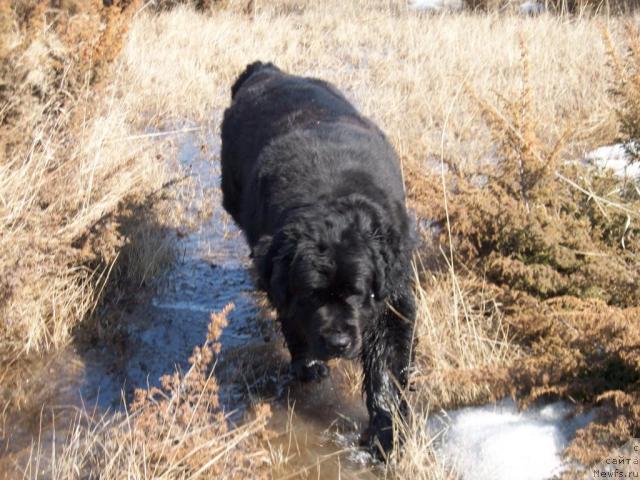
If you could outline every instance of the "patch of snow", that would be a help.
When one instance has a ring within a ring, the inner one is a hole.
[[[435,175],[439,175],[442,173],[447,174],[451,173],[451,169],[447,163],[441,162],[439,158],[432,156],[426,159],[424,166],[429,172]]]
[[[629,164],[629,157],[624,144],[615,144],[614,145],[604,146],[590,152],[584,158],[583,163],[601,168],[610,169],[618,176],[622,178],[640,178],[640,163]]]
[[[528,0],[519,5],[519,13],[523,15],[535,15],[543,13],[545,9],[544,5],[534,0]]]
[[[449,464],[453,465],[464,480],[541,480],[550,478],[562,472],[565,467],[561,453],[577,429],[587,424],[591,417],[587,415],[573,415],[573,411],[567,404],[560,402],[519,412],[514,402],[505,400],[496,405],[464,408],[447,414],[430,421],[430,428],[436,428],[435,421],[445,425],[446,429],[439,447],[441,453]]]
[[[416,10],[434,12],[439,12],[447,10],[458,10],[462,9],[463,5],[462,0],[412,0],[410,3],[410,8]]]

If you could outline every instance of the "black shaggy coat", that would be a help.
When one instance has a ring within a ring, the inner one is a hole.
[[[323,360],[333,357],[362,358],[364,373],[364,387],[370,419],[370,446],[378,453],[387,453],[393,446],[392,421],[395,411],[405,415],[406,407],[402,392],[406,385],[412,354],[412,340],[415,315],[411,262],[415,239],[413,227],[406,210],[401,172],[396,154],[380,129],[359,113],[333,85],[320,80],[289,75],[270,63],[257,62],[248,66],[232,86],[232,104],[225,112],[222,127],[222,186],[224,207],[243,231],[250,246],[260,283],[278,312],[284,335],[292,357],[293,371],[303,380],[315,379],[328,373]]]

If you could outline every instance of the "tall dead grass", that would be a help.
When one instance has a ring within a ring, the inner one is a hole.
[[[543,11],[561,15],[586,15],[603,14],[607,15],[616,14],[627,14],[632,13],[637,10],[638,4],[633,0],[540,0],[535,3],[540,5]],[[486,11],[518,11],[523,3],[516,0],[466,0],[465,4],[468,8]]]
[[[620,139],[624,144],[627,152],[631,159],[636,162],[640,161],[640,147],[638,143],[640,136],[640,31],[632,22],[625,24],[626,36],[626,41],[623,46],[623,51],[615,46],[610,34],[607,30],[603,31],[603,37],[607,50],[610,67],[613,73],[614,81],[611,91],[613,96],[619,100],[616,111],[620,126]]]
[[[511,342],[508,325],[504,322],[502,314],[489,288],[484,290],[460,276],[450,269],[445,273],[423,279],[416,292],[419,318],[416,330],[418,345],[416,371],[413,377],[418,394],[414,400],[430,409],[451,408],[463,405],[483,403],[496,398],[489,385],[472,378],[475,373],[492,369],[500,369],[513,363],[518,358],[518,349]]]
[[[386,472],[393,478],[419,478],[427,480],[453,480],[459,478],[459,473],[437,452],[442,432],[429,421],[431,413],[464,405],[482,404],[497,399],[492,383],[485,378],[486,371],[503,370],[515,364],[521,354],[517,345],[512,344],[507,325],[499,308],[489,290],[478,289],[478,285],[463,279],[451,265],[448,269],[435,275],[421,269],[417,279],[416,293],[418,318],[415,335],[418,342],[418,347],[410,391],[406,392],[410,409],[409,422],[397,419],[398,436],[404,443]]]
[[[147,122],[139,117],[133,123],[127,107],[128,86],[118,81],[122,70],[109,73],[109,66],[119,52],[129,21],[140,6],[140,2],[131,2],[105,10],[100,2],[25,1],[3,2],[0,104],[0,313],[0,358],[9,363],[22,354],[59,346],[68,341],[70,331],[93,310],[118,282],[136,285],[150,279],[158,268],[170,261],[171,243],[165,227],[171,223],[164,187],[171,178],[169,165],[163,160],[157,146],[148,141],[126,142],[126,138]]]
[[[494,139],[495,157],[475,170],[466,171],[454,163],[447,163],[448,174],[443,182],[448,207],[429,202],[442,193],[429,178],[424,181],[425,192],[432,188],[432,197],[424,196],[422,201],[434,208],[429,218],[441,226],[440,243],[451,248],[453,261],[469,269],[469,278],[486,278],[511,330],[511,340],[522,353],[520,357],[470,382],[486,381],[493,395],[513,395],[525,405],[538,399],[560,398],[572,401],[582,408],[600,406],[598,420],[581,431],[577,440],[566,452],[585,465],[595,464],[611,449],[627,441],[640,431],[638,386],[640,360],[636,349],[640,326],[639,296],[640,261],[638,254],[640,192],[636,180],[617,179],[612,172],[588,169],[566,161],[565,147],[582,134],[580,124],[571,119],[557,137],[543,140],[542,127],[531,113],[537,98],[528,82],[531,74],[527,41],[521,36],[521,82],[517,91],[500,95],[499,106],[488,103],[467,86],[468,95],[477,102]],[[624,85],[621,130],[630,130],[631,106],[635,104],[637,91]],[[636,137],[631,133],[628,143],[634,144]]]
[[[36,442],[21,472],[24,478],[78,479],[85,478],[186,479],[221,477],[230,479],[267,478],[270,470],[269,452],[263,448],[270,433],[264,428],[271,413],[268,405],[255,406],[253,414],[242,426],[232,428],[219,402],[219,389],[213,373],[220,348],[218,338],[227,321],[226,317],[233,307],[231,303],[221,311],[212,313],[207,337],[202,346],[195,346],[187,372],[176,372],[161,379],[161,387],[137,390],[135,400],[124,414],[100,416],[81,410],[72,425],[65,432],[62,439],[44,437]]]

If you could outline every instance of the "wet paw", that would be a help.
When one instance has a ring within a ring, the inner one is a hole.
[[[291,368],[293,373],[297,380],[304,382],[318,381],[328,376],[329,372],[329,368],[323,361],[317,360],[297,360],[292,362]]]
[[[360,446],[364,448],[374,459],[384,462],[388,461],[391,452],[394,446],[394,440],[393,431],[390,418],[386,416],[376,417],[370,424],[363,434],[360,440]]]
[[[388,457],[393,447],[393,435],[388,431],[384,432],[378,432],[374,434],[370,434],[362,443],[368,453],[375,459],[382,462],[388,461]]]

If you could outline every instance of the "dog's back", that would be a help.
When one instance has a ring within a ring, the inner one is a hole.
[[[246,67],[232,87],[232,104],[225,112],[222,128],[223,158],[232,157],[237,161],[253,163],[261,151],[272,139],[293,130],[310,127],[321,122],[331,123],[338,121],[352,122],[366,128],[377,128],[365,119],[359,113],[337,89],[330,84],[321,80],[290,75],[283,72],[272,63],[254,62]]]
[[[241,215],[243,190],[255,175],[255,165],[262,151],[276,139],[291,133],[316,130],[319,136],[321,130],[331,129],[344,133],[351,129],[359,136],[369,136],[382,143],[377,150],[387,151],[383,133],[370,121],[361,115],[334,86],[319,79],[289,75],[271,63],[255,62],[246,67],[232,86],[232,104],[225,112],[222,127],[222,185],[224,206],[238,224],[243,225]],[[371,164],[368,169],[376,170],[376,164]],[[389,149],[390,154],[395,160],[395,154]],[[332,131],[329,136],[335,136]]]

